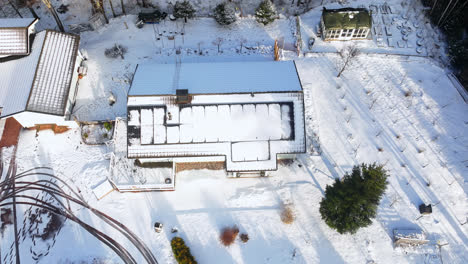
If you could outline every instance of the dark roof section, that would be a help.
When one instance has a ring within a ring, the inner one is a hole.
[[[372,24],[371,15],[367,9],[363,8],[353,8],[331,9],[325,9],[324,7],[322,14],[322,18],[326,29],[345,29],[366,28],[370,28]]]

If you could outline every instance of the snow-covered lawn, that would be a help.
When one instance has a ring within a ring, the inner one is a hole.
[[[109,161],[105,159],[106,148],[80,144],[78,131],[71,131],[59,136],[47,131],[40,131],[37,138],[34,131],[25,131],[21,134],[18,156],[19,171],[38,165],[51,165],[56,173],[72,180],[89,199],[91,204],[123,222],[149,245],[161,264],[174,262],[169,245],[171,237],[170,228],[175,226],[191,248],[194,255],[200,263],[209,263],[215,260],[226,263],[362,263],[372,260],[378,263],[440,263],[436,242],[449,243],[440,250],[444,263],[466,263],[468,242],[466,221],[467,213],[467,115],[467,107],[442,70],[427,59],[414,59],[358,57],[340,79],[335,78],[334,57],[326,56],[297,60],[299,73],[305,90],[306,116],[310,145],[319,139],[322,156],[301,155],[292,165],[282,166],[268,178],[242,179],[228,179],[223,171],[184,171],[177,174],[175,192],[124,194],[113,192],[100,201],[96,201],[90,190],[106,178]],[[391,175],[389,187],[379,209],[378,218],[371,227],[362,229],[356,235],[341,235],[330,229],[321,221],[318,208],[325,186],[360,162],[375,162],[384,163]],[[42,263],[98,257],[118,261],[111,251],[75,225],[67,221],[49,255],[41,259]],[[406,250],[393,248],[391,235],[394,229],[420,228],[427,233],[431,244],[420,248]],[[238,241],[228,249],[221,245],[218,238],[222,227],[235,224],[251,238],[245,245]],[[291,226],[280,222],[280,209],[283,204],[293,204],[297,218]],[[78,211],[79,215],[118,238],[118,234],[84,211]],[[418,206],[422,202],[434,204],[434,214],[419,219]],[[165,224],[165,231],[159,235],[152,231],[152,223],[159,220]],[[25,261],[28,255],[28,247],[21,247]],[[132,249],[128,242],[121,242]]]

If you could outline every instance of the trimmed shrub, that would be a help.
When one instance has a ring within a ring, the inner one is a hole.
[[[244,243],[248,242],[249,238],[248,234],[244,233],[242,233],[241,235],[240,233],[240,238],[243,243]]]
[[[295,218],[292,208],[289,206],[284,206],[281,213],[280,218],[281,216],[281,221],[286,224],[292,224]]]
[[[214,19],[221,25],[227,25],[231,24],[236,21],[235,9],[234,8],[232,4],[226,2],[218,5],[216,7],[213,12]]]
[[[173,253],[175,258],[179,264],[197,264],[196,260],[194,258],[191,253],[189,248],[186,245],[183,239],[179,237],[174,237],[171,241],[171,245]]]
[[[277,18],[277,14],[276,9],[273,3],[269,0],[265,0],[260,3],[260,4],[256,10],[255,14],[256,20],[259,23],[266,25],[272,22]]]
[[[223,245],[228,246],[230,246],[235,240],[239,232],[239,230],[237,226],[232,226],[234,227],[227,227],[222,230],[221,234],[220,239]]]
[[[112,128],[112,124],[109,122],[105,122],[103,125],[106,130],[110,131]]]
[[[84,133],[83,136],[83,138],[87,139],[89,135],[87,134],[89,133]]]
[[[185,1],[181,2],[177,1],[176,2],[174,6],[174,10],[173,15],[177,18],[183,18],[185,23],[187,22],[187,19],[190,19],[194,17],[195,15],[195,10],[191,3],[189,1]]]

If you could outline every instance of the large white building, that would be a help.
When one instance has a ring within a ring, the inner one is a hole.
[[[303,92],[294,61],[284,62],[247,62],[213,63],[157,64],[138,65],[129,93],[127,106],[128,114],[126,130],[127,136],[127,157],[142,162],[146,160],[166,162],[207,162],[220,161],[225,162],[226,171],[235,174],[277,170],[277,158],[288,158],[297,153],[306,152],[305,137]]]
[[[24,127],[31,127],[35,125],[42,124],[73,125],[73,122],[69,122],[70,116],[75,99],[78,76],[77,70],[82,60],[78,50],[79,36],[47,30],[34,34],[31,26],[37,21],[33,19],[0,19],[0,118],[13,117]]]

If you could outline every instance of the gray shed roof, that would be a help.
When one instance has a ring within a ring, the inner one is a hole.
[[[189,94],[223,94],[269,92],[301,91],[302,87],[300,83],[294,61],[265,61],[263,62],[236,62],[214,63],[182,63],[179,68],[174,64],[156,64],[138,65],[129,94],[131,96],[154,95],[176,95],[176,89],[188,89]]]

